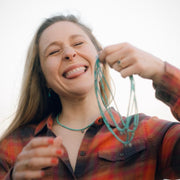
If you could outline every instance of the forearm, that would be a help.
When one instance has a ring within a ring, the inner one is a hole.
[[[165,72],[162,76],[161,79],[158,84],[156,84],[153,82],[154,87],[156,90],[156,98],[160,100],[167,104],[171,109],[172,112],[174,116],[177,120],[180,120],[180,70],[175,67],[171,65],[166,62],[165,65]]]

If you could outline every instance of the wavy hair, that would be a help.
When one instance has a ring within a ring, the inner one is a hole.
[[[40,65],[39,48],[39,40],[44,30],[53,24],[60,21],[67,21],[72,22],[78,25],[88,36],[91,40],[98,52],[103,49],[99,43],[92,33],[91,29],[85,25],[81,23],[79,19],[73,15],[57,15],[59,16],[54,16],[45,20],[41,25],[37,31],[32,41],[28,50],[24,71],[22,86],[19,102],[17,109],[16,114],[13,120],[9,126],[6,130],[1,138],[2,139],[11,133],[19,127],[30,123],[34,124],[38,123],[51,114],[54,118],[59,113],[60,113],[62,109],[61,104],[59,97],[55,92],[51,90],[51,98],[48,97],[48,92],[49,90],[46,85],[46,81],[44,76]],[[102,70],[109,83],[109,71],[107,65],[103,64]],[[106,94],[109,99],[110,96],[106,86],[104,82]],[[104,98],[104,94],[102,91],[102,87],[100,86],[101,91]]]

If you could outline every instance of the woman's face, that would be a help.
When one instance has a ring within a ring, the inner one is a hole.
[[[64,97],[69,97],[74,96],[85,95],[94,89],[94,68],[95,62],[97,55],[97,51],[90,39],[87,35],[79,26],[74,23],[66,21],[62,21],[54,24],[45,29],[40,38],[39,45],[40,61],[43,73],[46,79],[47,84],[48,88],[52,88],[59,96]]]

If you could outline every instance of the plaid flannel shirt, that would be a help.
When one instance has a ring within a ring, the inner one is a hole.
[[[106,127],[101,117],[97,118],[94,123],[86,132],[82,141],[78,154],[75,170],[74,173],[69,161],[66,149],[64,149],[65,153],[61,157],[57,166],[46,169],[46,177],[41,178],[44,180],[54,180],[65,179],[69,180],[73,179],[86,180],[100,180],[111,179],[116,180],[123,179],[127,180],[142,179],[148,180],[157,179],[175,179],[180,178],[180,123],[163,120],[161,120],[156,117],[150,117],[140,113],[140,121],[131,145],[126,146],[116,140]],[[40,136],[51,136],[55,137],[55,135],[52,131],[53,120],[50,116],[37,125],[29,125],[19,128],[0,143],[0,179],[7,180],[11,180],[11,175],[16,158],[23,148],[32,138]],[[158,85],[153,84],[156,89],[156,97],[169,105],[175,117],[180,121],[180,71],[174,67],[166,63],[166,72],[162,78],[162,82]],[[111,110],[118,124],[121,123],[117,112],[112,107]],[[105,114],[115,133],[118,133],[111,120],[107,114]]]

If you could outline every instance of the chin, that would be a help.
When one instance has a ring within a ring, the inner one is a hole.
[[[87,86],[82,85],[84,86],[78,86],[78,87],[74,89],[75,88],[71,89],[72,94],[79,96],[85,96],[89,94],[92,94],[92,91],[94,93],[95,92],[94,87],[95,86],[89,86],[89,84],[85,85]]]

